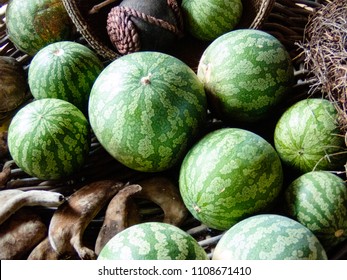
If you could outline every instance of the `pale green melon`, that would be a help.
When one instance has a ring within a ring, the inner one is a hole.
[[[31,176],[49,180],[61,179],[66,178],[71,175],[82,167],[86,160],[88,155],[90,142],[90,129],[88,121],[82,112],[75,105],[63,100],[51,98],[33,101],[17,112],[10,124],[8,134],[8,145],[11,156],[17,165],[25,172]]]
[[[148,222],[132,226],[116,234],[104,247],[101,251],[98,257],[98,260],[204,260],[208,259],[205,251],[204,250],[193,237],[179,228],[170,224],[155,222]]]
[[[263,214],[250,217],[241,221],[225,232],[221,239],[217,244],[212,257],[213,260],[326,260],[327,256],[325,250],[315,235],[307,228],[298,222],[287,217],[273,214]]]
[[[205,125],[207,113],[207,102],[203,86],[192,69],[180,60],[172,56],[157,52],[136,52],[122,57],[114,61],[103,70],[94,83],[89,102],[89,116],[91,125],[96,136],[104,148],[116,159],[123,164],[133,169],[146,172],[157,172],[166,170],[174,166],[181,161],[188,149],[196,139],[197,135]]]
[[[229,1],[221,0],[183,0],[181,6],[186,29],[188,30],[191,35],[201,40],[210,41],[234,29],[240,20],[243,12],[242,0],[227,0]]]
[[[289,215],[304,225],[313,232],[320,241],[327,251],[347,239],[347,188],[343,179],[332,173],[327,171],[312,171],[302,175],[291,183],[285,192],[285,201],[284,208]]]
[[[241,29],[229,32],[219,37],[210,44],[204,52],[200,60],[198,67],[198,77],[203,83],[209,99],[209,106],[211,110],[217,117],[230,124],[239,123],[251,123],[258,122],[267,118],[272,117],[277,107],[291,89],[293,84],[293,66],[288,52],[278,39],[271,35],[263,31],[251,29]]]
[[[301,174],[312,171],[323,170],[330,170],[334,171],[341,170],[346,163],[347,155],[347,150],[345,144],[344,137],[341,132],[337,119],[337,112],[333,104],[329,100],[318,98],[309,98],[300,101],[293,105],[285,111],[278,121],[274,133],[274,143],[277,151],[283,162]]]
[[[188,153],[182,163],[179,176],[179,186],[181,195],[186,206],[193,216],[209,227],[221,230],[226,230],[242,219],[266,209],[275,201],[282,187],[283,177],[282,165],[276,151],[265,139],[254,133],[243,129],[231,128],[224,128],[210,133],[200,140]]]

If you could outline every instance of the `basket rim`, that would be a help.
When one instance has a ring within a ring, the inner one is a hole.
[[[262,25],[266,19],[267,19],[271,12],[273,8],[276,1],[277,0],[265,0],[260,2],[262,3],[259,10],[256,16],[251,24],[249,28],[256,28],[258,29],[262,27]]]
[[[83,37],[87,42],[98,54],[107,59],[115,59],[121,56],[123,56],[116,51],[109,47],[89,26],[81,12],[78,5],[79,0],[62,0],[63,4],[67,11],[72,21],[76,27]],[[260,29],[262,25],[270,14],[274,5],[277,0],[260,0],[255,2],[261,2],[259,9],[254,13],[256,14],[253,20],[245,25],[238,25],[235,29],[245,28]],[[241,0],[244,1],[249,1],[247,0]]]

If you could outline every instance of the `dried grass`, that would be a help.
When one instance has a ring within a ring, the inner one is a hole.
[[[346,111],[347,107],[347,34],[347,0],[334,0],[321,7],[311,17],[305,29],[305,37],[302,46],[305,53],[305,67],[313,74],[312,83],[310,90],[310,94],[314,94],[320,92],[327,98],[333,102],[338,111],[338,120],[341,129],[345,134],[347,131],[347,115]]]

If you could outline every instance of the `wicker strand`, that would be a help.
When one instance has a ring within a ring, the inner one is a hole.
[[[107,31],[111,40],[113,44],[121,54],[124,54],[139,51],[141,47],[141,43],[139,37],[136,27],[131,18],[137,18],[154,25],[158,26],[171,32],[175,34],[180,37],[183,36],[183,22],[181,14],[176,0],[168,0],[168,5],[173,11],[175,15],[178,27],[164,20],[156,18],[128,7],[121,6],[117,6],[111,9],[107,19]]]

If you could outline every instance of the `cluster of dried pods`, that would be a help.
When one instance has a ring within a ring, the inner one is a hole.
[[[137,202],[141,200],[147,200],[157,205],[162,209],[164,222],[179,226],[185,219],[188,213],[179,194],[177,186],[168,177],[157,176],[140,180],[135,183],[125,183],[115,180],[99,180],[84,185],[67,197],[57,192],[44,190],[32,190],[24,191],[16,189],[0,190],[0,245],[2,249],[0,253],[0,259],[19,259],[24,257],[32,260],[45,259],[57,260],[62,259],[96,259],[101,250],[114,235],[132,225],[141,222],[141,216]],[[86,229],[91,222],[99,213],[102,213],[103,224],[100,228],[96,239],[92,247],[84,245],[84,234]],[[53,207],[54,210],[48,224],[44,223],[39,215],[30,206]],[[6,177],[6,165],[2,173]]]

